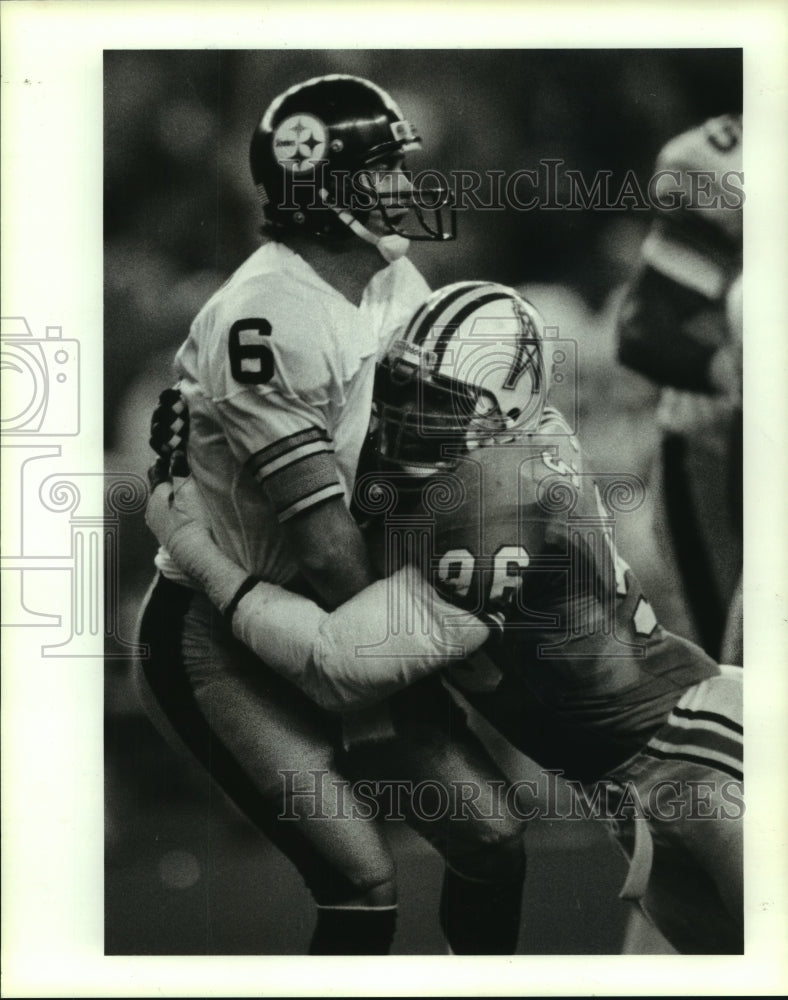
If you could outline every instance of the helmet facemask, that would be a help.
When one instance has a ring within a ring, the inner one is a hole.
[[[510,442],[515,436],[533,431],[541,421],[548,390],[543,348],[543,322],[536,309],[513,290],[490,282],[457,282],[433,293],[414,315],[379,367],[374,392],[377,449],[381,460],[419,476],[453,468],[461,456],[476,448]]]
[[[352,183],[356,197],[361,193],[360,203],[353,215],[365,222],[371,211],[378,211],[383,225],[390,232],[412,241],[441,241],[454,239],[456,235],[456,213],[448,185],[441,178],[421,179],[416,186],[402,156],[393,155],[385,158],[386,163],[401,161],[392,166],[382,166],[377,162],[369,164],[355,176]],[[407,216],[412,213],[411,219],[406,223]]]
[[[424,477],[455,468],[460,457],[479,444],[507,430],[509,423],[491,396],[447,378],[420,379],[417,368],[405,362],[390,364],[385,362],[379,366],[376,378],[373,407],[373,431],[377,454],[385,466],[398,469],[416,477]]]
[[[441,180],[415,187],[401,157],[395,154],[385,157],[386,162],[400,161],[396,165],[382,168],[373,163],[349,176],[343,172],[332,175],[330,170],[325,170],[331,179],[328,185],[319,190],[320,204],[327,206],[341,225],[343,231],[337,234],[335,226],[329,232],[333,235],[347,235],[351,233],[375,245],[388,260],[387,248],[391,248],[394,260],[405,252],[410,241],[447,241],[456,238],[456,214],[448,186]]]

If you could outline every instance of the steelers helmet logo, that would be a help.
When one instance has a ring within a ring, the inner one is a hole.
[[[298,114],[287,117],[276,128],[273,138],[273,149],[277,161],[288,170],[301,171],[312,169],[325,157],[327,142],[327,128],[318,118],[308,114]]]

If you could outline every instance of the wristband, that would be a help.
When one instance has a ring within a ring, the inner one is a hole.
[[[241,584],[224,610],[223,615],[228,624],[232,624],[233,616],[240,602],[258,583],[262,582],[258,576],[250,575]]]

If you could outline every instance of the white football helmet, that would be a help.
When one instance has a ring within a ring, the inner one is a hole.
[[[536,309],[512,289],[492,282],[467,281],[452,284],[434,292],[415,314],[378,369],[374,399],[374,431],[376,450],[384,465],[422,476],[453,467],[459,455],[475,446],[535,428],[539,423],[547,396],[547,379],[542,346],[544,323]]]

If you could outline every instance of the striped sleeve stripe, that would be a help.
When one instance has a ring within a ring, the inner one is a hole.
[[[735,721],[721,714],[702,710],[694,710],[678,707],[673,709],[671,716],[676,717],[669,720],[678,724],[678,717],[696,721],[702,720],[715,723],[736,733],[743,734],[743,727]]]
[[[282,455],[257,470],[254,474],[258,482],[268,481],[270,477],[314,455],[334,455],[334,449],[326,447],[326,443],[317,441],[301,445]]]
[[[676,237],[675,231],[670,232],[662,226],[652,230],[645,239],[641,247],[641,253],[644,261],[657,271],[684,286],[697,291],[708,298],[715,300],[721,296],[724,289],[724,270],[708,253],[701,250],[686,238]]]
[[[727,774],[736,780],[743,781],[743,774],[740,768],[736,767],[733,763],[717,760],[710,756],[688,752],[679,752],[677,748],[663,750],[654,745],[654,741],[642,751],[648,756],[662,760],[679,760],[712,768]]]
[[[736,739],[729,734],[710,728],[672,726],[668,724],[661,729],[655,738],[662,745],[692,746],[724,755],[732,759],[741,761],[743,752],[741,740]]]
[[[303,497],[280,512],[278,514],[279,521],[284,522],[296,515],[327,500],[337,497],[344,497],[344,491],[339,483],[335,483],[321,488],[308,495]]]
[[[708,766],[727,771],[734,770],[741,774],[742,770],[742,761],[740,755],[730,754],[720,750],[700,746],[694,742],[676,743],[661,740],[655,737],[650,740],[646,748],[646,752],[650,753],[654,751],[658,754],[676,755],[680,758],[691,759],[704,762]]]
[[[727,719],[712,713],[703,713],[703,717],[693,716],[689,719],[683,714],[674,709],[669,716],[665,725],[683,733],[694,732],[707,732],[717,734],[720,739],[727,740],[738,745],[742,744],[743,739],[741,727]]]
[[[548,404],[544,406],[542,413],[542,420],[540,426],[551,420],[561,425],[562,431],[569,435],[572,433],[571,429],[564,416],[557,410]]]
[[[265,479],[263,486],[273,504],[277,516],[281,518],[284,512],[298,503],[325,489],[331,489],[333,493],[344,494],[344,489],[340,484],[337,466],[332,452],[321,451],[316,453],[304,455],[294,460]]]
[[[268,466],[289,454],[311,445],[322,443],[324,450],[331,442],[326,430],[316,427],[312,427],[280,439],[257,452],[248,459],[246,465],[247,470],[256,478],[265,477],[266,473],[262,471]]]

